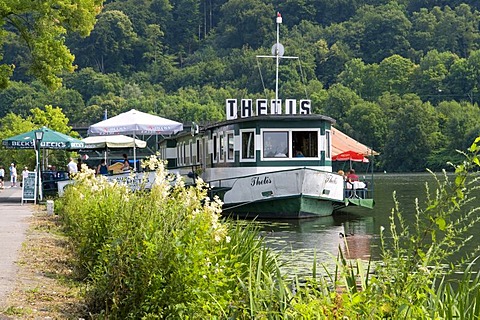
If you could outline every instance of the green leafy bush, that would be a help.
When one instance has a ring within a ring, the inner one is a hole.
[[[62,199],[61,211],[79,263],[81,274],[88,275],[90,285],[87,297],[91,311],[118,318],[157,318],[174,317],[179,318],[235,315],[239,317],[249,313],[250,300],[249,289],[262,279],[260,275],[252,276],[251,270],[259,270],[266,274],[272,273],[275,267],[274,258],[262,245],[255,232],[248,228],[233,227],[220,221],[221,203],[216,199],[208,199],[206,186],[201,182],[192,187],[185,187],[179,178],[173,184],[173,178],[164,171],[163,165],[152,158],[149,164],[157,168],[155,183],[149,191],[131,192],[126,186],[109,182],[89,171],[81,174]]]
[[[465,161],[457,166],[454,179],[446,174],[438,180],[433,192],[426,186],[427,199],[424,205],[417,203],[415,221],[405,221],[398,202],[390,215],[390,226],[381,232],[381,261],[348,261],[339,248],[336,271],[326,270],[327,277],[317,275],[317,260],[313,262],[313,277],[287,281],[276,262],[276,257],[264,245],[256,230],[238,223],[234,224],[220,220],[221,202],[207,197],[207,187],[200,181],[197,185],[186,187],[180,179],[168,175],[163,165],[153,158],[147,164],[157,171],[155,183],[149,191],[131,192],[126,186],[108,181],[89,172],[83,173],[60,201],[59,209],[78,261],[79,272],[88,282],[87,299],[90,313],[99,318],[138,319],[334,319],[478,319],[480,296],[479,276],[472,268],[478,249],[468,253],[457,261],[452,258],[472,237],[469,230],[479,221],[478,210],[471,202],[478,191],[479,137],[465,155]],[[464,266],[468,262],[464,278],[459,280],[450,275]]]

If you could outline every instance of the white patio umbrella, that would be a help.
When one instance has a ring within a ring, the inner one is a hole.
[[[81,140],[85,143],[84,149],[100,149],[104,150],[104,158],[107,162],[107,155],[108,149],[121,148],[146,148],[147,142],[139,139],[135,139],[131,137],[123,135],[109,135],[107,136],[91,136]]]
[[[131,137],[123,135],[109,135],[107,136],[91,136],[81,140],[85,143],[85,149],[93,149],[116,148],[133,148],[134,146],[137,148],[145,148],[147,142],[139,139],[135,139]]]
[[[138,134],[168,135],[176,133],[183,130],[183,124],[178,122],[132,109],[130,111],[123,113],[90,126],[88,130],[88,135],[106,135],[129,134],[133,135],[133,140]],[[136,171],[136,147],[134,144],[134,168]]]

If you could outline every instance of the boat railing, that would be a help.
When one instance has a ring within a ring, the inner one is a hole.
[[[352,181],[354,182],[345,181],[344,190],[344,198],[355,199],[369,199],[373,198],[373,181],[368,180],[367,178],[362,181]]]

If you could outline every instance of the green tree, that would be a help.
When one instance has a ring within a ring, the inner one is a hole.
[[[328,91],[324,88],[322,83],[315,79],[308,81],[305,89],[307,93],[307,96],[311,99],[312,103],[312,108],[314,113],[323,114],[325,113],[323,109],[326,105],[326,101],[328,98]]]
[[[364,61],[368,63],[374,62],[378,62],[394,54],[398,54],[402,56],[408,56],[408,50],[410,47],[408,40],[408,35],[411,28],[411,23],[406,16],[403,8],[394,2],[388,4],[379,6],[365,6],[359,9],[353,20],[355,22],[354,26],[358,27],[356,34],[357,39],[352,45],[358,44]]]
[[[315,15],[317,14],[317,10],[322,9],[317,6],[311,1],[301,0],[286,0],[279,3],[277,9],[281,13],[284,18],[283,23],[289,27],[292,27],[299,24],[303,20],[315,21]]]
[[[21,39],[29,53],[28,71],[51,89],[57,89],[62,85],[59,75],[66,71],[70,72],[74,70],[73,64],[74,58],[65,44],[65,35],[69,32],[74,32],[82,36],[87,36],[94,26],[95,18],[102,6],[103,0],[77,0],[73,6],[70,1],[54,0],[47,3],[40,1],[25,1],[3,0],[0,5],[0,44],[4,44],[6,39],[15,37]],[[0,87],[5,88],[8,84],[8,80],[14,73],[15,61],[4,61],[0,66]],[[3,51],[0,51],[0,59],[3,58]]]
[[[416,93],[424,100],[435,102],[440,101],[447,97],[448,97],[449,91],[445,81],[448,76],[452,66],[458,58],[458,56],[449,52],[440,53],[436,50],[431,50],[421,60],[413,78],[412,83]]]
[[[195,0],[176,0],[174,1],[170,1],[172,4],[172,8],[171,12],[172,18],[167,26],[168,30],[175,30],[175,32],[166,32],[165,37],[166,41],[173,52],[180,53],[193,53],[198,47],[199,27],[201,24],[201,16],[199,10],[199,1]]]
[[[383,84],[378,77],[379,64],[366,64],[358,57],[347,62],[343,71],[338,76],[337,81],[355,91],[361,98],[368,100],[376,100],[382,93]]]
[[[413,74],[417,67],[412,61],[398,55],[392,55],[392,56],[385,58],[379,65],[377,72],[378,80],[381,85],[381,92],[387,91],[393,93],[397,93],[402,95],[410,91],[410,86]]]
[[[444,137],[445,144],[449,149],[452,158],[456,154],[455,150],[465,150],[469,147],[471,139],[468,139],[467,135],[476,129],[480,121],[480,115],[478,111],[478,107],[467,102],[460,103],[455,101],[445,101],[440,103],[436,109],[438,113],[440,129]]]
[[[0,139],[4,139],[38,128],[30,119],[26,119],[13,113],[10,113],[0,119]],[[17,164],[17,168],[20,168],[24,166],[31,168],[35,168],[35,155],[34,150],[21,150],[0,148],[0,156],[1,162],[0,164],[7,168],[9,164],[13,162]]]
[[[89,103],[86,107],[81,113],[84,124],[90,124],[95,123],[100,121],[104,119],[105,110],[107,110],[108,118],[119,114],[125,111],[128,111],[128,101],[124,98],[118,95],[111,93],[105,95],[92,97],[89,101]]]
[[[357,11],[359,7],[368,3],[368,1],[360,0],[315,0],[312,5],[316,8],[316,15],[315,20],[325,25],[342,22],[350,19]],[[380,4],[380,0],[375,3]]]
[[[156,83],[162,83],[165,79],[175,71],[174,62],[175,57],[166,53],[165,46],[163,42],[164,34],[159,25],[153,24],[147,25],[145,45],[146,49],[143,55],[143,59],[145,60],[147,65],[152,67],[149,73],[151,76],[151,80]]]
[[[434,8],[434,14],[437,17],[438,23],[435,29],[434,37],[435,41],[435,48],[442,52],[444,51],[448,51],[456,53],[462,57],[467,57],[470,52],[474,50],[479,49],[478,42],[480,36],[478,32],[478,26],[480,22],[480,16],[478,12],[472,12],[470,7],[466,4],[462,4],[452,10],[450,6],[445,6],[442,13],[439,8]],[[451,31],[455,29],[455,33]]]
[[[208,84],[212,86],[222,84],[223,76],[227,71],[226,65],[218,58],[193,64],[186,67],[180,72],[175,73],[168,79],[170,87],[172,85],[171,80],[174,84],[174,87],[178,88],[191,87],[201,87]]]
[[[124,80],[117,74],[103,74],[92,69],[89,67],[87,68],[83,68],[71,74],[65,76],[65,84],[66,88],[75,90],[81,94],[86,104],[94,96],[99,96],[106,95],[110,93],[119,94],[124,82]]]
[[[315,72],[318,79],[328,87],[334,84],[337,76],[344,69],[345,63],[351,59],[353,55],[350,51],[349,47],[340,42],[335,43],[329,47],[325,40],[320,40],[314,45],[315,61],[317,66]]]
[[[427,167],[427,159],[433,151],[437,148],[441,136],[438,125],[438,117],[433,106],[429,103],[423,103],[416,95],[407,95],[403,97],[403,106],[397,109],[394,117],[390,122],[382,159],[384,168],[393,172],[423,172]]]
[[[455,60],[450,69],[449,73],[445,79],[444,91],[446,96],[458,100],[464,100],[472,103],[478,101],[480,88],[480,49],[472,52],[470,56],[466,59],[462,58]]]
[[[362,100],[355,92],[348,88],[340,84],[334,84],[328,91],[328,96],[325,100],[325,104],[322,109],[325,114],[335,119],[341,130],[344,128],[344,124],[348,113],[353,106],[361,102]]]
[[[384,111],[380,107],[378,103],[365,101],[361,101],[352,107],[348,112],[345,121],[349,127],[346,133],[347,133],[354,138],[378,152],[382,153],[388,131],[388,119]]]
[[[83,123],[82,113],[81,111],[85,108],[85,104],[83,99],[81,95],[78,91],[71,89],[67,89],[63,87],[48,96],[47,98],[48,102],[57,107],[61,109],[63,114],[69,119],[70,124],[74,124]]]
[[[470,77],[469,74],[470,73],[469,66],[467,59],[463,58],[459,58],[454,61],[445,80],[445,86],[442,90],[446,96],[456,100],[463,100],[468,99],[468,95],[474,87],[475,80]]]
[[[8,114],[0,120],[0,139],[4,139],[45,126],[56,131],[64,133],[71,136],[78,136],[78,133],[74,132],[68,124],[69,120],[65,116],[59,108],[47,105],[43,108],[35,108],[31,110],[29,115],[24,118],[13,113]],[[3,149],[0,149],[0,157],[4,164],[13,162],[17,163],[19,167],[27,165],[30,169],[35,167],[35,154],[33,150],[27,150]],[[67,163],[68,153],[59,150],[51,151],[46,152],[49,164],[59,167],[63,167]]]
[[[20,106],[18,102],[22,100],[25,102],[36,97],[37,93],[33,86],[26,83],[12,81],[8,87],[0,91],[0,118],[6,116],[11,110],[15,110],[15,114],[26,117],[30,108],[25,110],[24,106],[28,104],[22,102]],[[32,107],[30,104],[28,107]]]
[[[78,58],[78,63],[82,66],[93,66],[102,73],[117,72],[123,72],[128,71],[128,65],[135,63],[131,59],[133,56],[133,49],[138,39],[136,33],[134,32],[132,23],[128,16],[121,11],[115,10],[110,11],[105,11],[99,14],[97,22],[89,37],[79,40],[76,45],[76,50]]]
[[[434,13],[425,8],[422,8],[412,13],[411,21],[412,23],[412,29],[409,37],[410,41],[411,47],[416,50],[425,53],[430,51],[435,48],[435,29],[437,25],[437,19]]]
[[[470,90],[467,94],[470,98],[470,102],[474,102],[480,100],[479,94],[480,90],[480,50],[474,50],[470,55],[467,60],[468,74],[465,75],[467,79],[471,84],[470,88],[468,85],[465,89]]]
[[[222,18],[219,22],[217,33],[219,46],[225,48],[240,48],[243,46],[248,46],[257,49],[264,43],[270,43],[270,47],[274,42],[274,35],[273,31],[275,27],[274,19],[274,15],[269,16],[265,14],[267,12],[274,13],[275,11],[272,4],[268,4],[259,0],[230,0],[222,6]]]

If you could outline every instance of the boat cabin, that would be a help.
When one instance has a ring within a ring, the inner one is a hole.
[[[219,123],[200,129],[194,126],[192,131],[179,134],[175,137],[167,138],[159,144],[160,158],[168,160],[167,169],[178,169],[181,174],[185,175],[190,172],[201,173],[205,181],[223,179],[268,171],[290,169],[296,167],[308,167],[324,171],[332,172],[331,159],[331,126],[333,119],[325,116],[308,114],[306,115],[271,115],[240,118]]]

